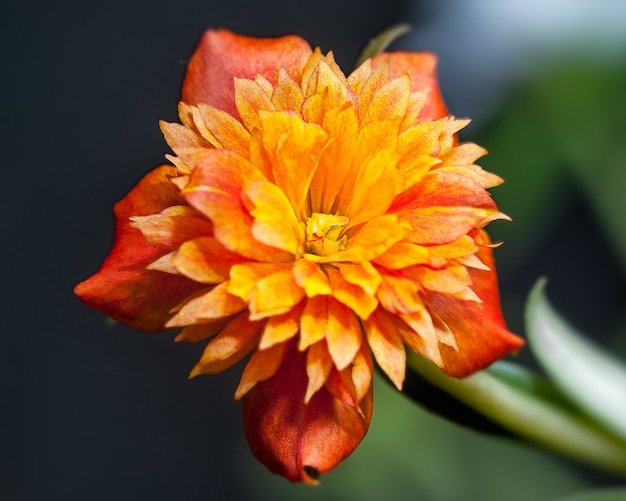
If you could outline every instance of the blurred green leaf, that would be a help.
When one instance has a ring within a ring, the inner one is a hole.
[[[478,138],[477,142],[489,149],[490,155],[480,161],[485,168],[503,177],[507,183],[493,191],[494,197],[503,211],[512,217],[514,224],[494,226],[492,232],[495,239],[507,241],[507,251],[500,258],[516,261],[525,257],[565,210],[574,189],[583,193],[591,205],[622,263],[626,274],[626,225],[623,220],[626,209],[626,198],[623,194],[626,188],[626,65],[580,57],[576,60],[554,61],[514,93],[508,104]]]
[[[558,499],[558,501],[626,501],[626,488],[613,488],[609,489],[602,489],[587,491],[574,495]]]
[[[535,355],[554,383],[574,402],[589,415],[624,440],[626,440],[626,366],[608,353],[602,351],[580,335],[559,316],[551,306],[545,296],[544,292],[546,281],[541,279],[530,293],[526,314],[527,329],[529,344]],[[622,459],[626,466],[626,450]]]

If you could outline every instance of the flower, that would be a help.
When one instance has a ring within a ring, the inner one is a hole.
[[[183,327],[176,340],[192,342],[210,340],[191,375],[219,373],[250,355],[234,397],[243,400],[244,426],[252,451],[269,469],[293,480],[315,481],[318,474],[329,470],[354,450],[365,435],[371,419],[373,358],[399,390],[405,375],[405,346],[428,358],[449,375],[463,377],[518,349],[523,341],[507,331],[500,311],[492,246],[482,227],[503,216],[486,190],[502,182],[473,163],[486,151],[472,143],[459,144],[456,133],[469,122],[448,116],[435,77],[436,57],[428,53],[390,53],[371,58],[346,77],[333,59],[296,36],[268,39],[247,38],[223,30],[207,32],[188,65],[179,110],[181,124],[161,123],[162,133],[176,155],[168,157],[174,166],[164,165],[152,171],[115,207],[116,227],[113,249],[98,272],[75,288],[83,302],[132,327],[147,331]]]

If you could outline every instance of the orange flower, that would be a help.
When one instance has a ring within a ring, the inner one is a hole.
[[[164,136],[176,155],[169,158],[174,166],[161,166],[150,173],[115,207],[116,235],[112,251],[97,274],[75,287],[83,302],[134,328],[151,331],[183,327],[176,340],[195,342],[211,339],[190,376],[221,372],[251,354],[234,397],[243,399],[245,431],[254,454],[271,470],[292,479],[312,482],[320,472],[328,471],[354,450],[366,433],[372,414],[372,356],[399,390],[405,375],[405,345],[431,360],[448,374],[462,378],[520,347],[523,341],[507,331],[501,316],[490,242],[482,228],[493,219],[503,218],[486,190],[502,181],[473,163],[486,152],[474,143],[459,144],[455,134],[469,122],[448,116],[435,78],[435,57],[427,53],[379,54],[346,77],[334,60],[295,36],[272,39],[247,38],[224,31],[206,32],[188,67],[179,108],[181,124],[161,123]]]

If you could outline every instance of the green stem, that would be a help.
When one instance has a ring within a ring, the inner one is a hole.
[[[571,408],[541,392],[534,392],[528,389],[529,373],[520,367],[500,362],[488,369],[464,379],[458,379],[447,376],[431,362],[416,354],[409,352],[407,356],[407,366],[429,382],[490,419],[496,423],[534,444],[626,477],[626,442],[603,430]],[[516,378],[520,384],[515,384]]]

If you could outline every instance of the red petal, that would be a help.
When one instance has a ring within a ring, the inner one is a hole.
[[[442,370],[449,375],[456,377],[463,377],[486,367],[498,359],[515,352],[523,345],[524,341],[507,330],[501,313],[497,281],[492,250],[490,247],[481,246],[477,254],[481,261],[492,270],[468,269],[473,282],[472,289],[482,299],[482,304],[460,300],[434,293],[426,293],[425,302],[449,327],[455,336],[459,351],[440,343],[440,349],[444,364]]]
[[[324,386],[313,395],[308,404],[303,404],[307,387],[306,354],[298,351],[293,342],[278,372],[268,380],[258,383],[243,399],[244,426],[253,454],[273,472],[284,476],[293,481],[315,482],[317,475],[332,469],[358,446],[367,431],[372,416],[372,387],[358,408],[337,400]]]
[[[383,61],[388,58],[390,63],[390,78],[395,78],[403,75],[409,73],[412,80],[412,92],[419,92],[426,89],[430,89],[426,103],[420,115],[420,121],[433,120],[447,116],[448,112],[442,98],[438,83],[436,72],[437,56],[431,53],[425,52],[395,52],[391,53],[382,53],[376,56],[372,60],[372,67],[376,67]]]
[[[312,51],[307,42],[298,36],[288,36],[272,39],[261,39],[237,35],[226,30],[207,30],[189,63],[183,84],[182,99],[185,103],[195,105],[202,102],[223,110],[237,117],[235,102],[234,77],[253,79],[258,72],[273,84],[276,84],[280,68],[284,67],[288,74],[298,82],[302,71]]]
[[[146,331],[158,331],[164,329],[164,325],[171,315],[170,310],[185,298],[196,291],[202,286],[184,277],[146,269],[148,265],[167,252],[149,244],[140,231],[130,226],[129,217],[134,216],[142,216],[158,213],[170,206],[186,204],[180,196],[177,188],[170,182],[169,176],[176,176],[176,168],[169,166],[162,166],[147,174],[126,197],[115,205],[114,212],[116,221],[113,248],[98,272],[88,279],[76,286],[75,292],[84,303],[134,328]]]

